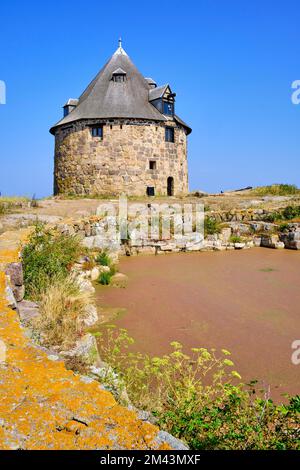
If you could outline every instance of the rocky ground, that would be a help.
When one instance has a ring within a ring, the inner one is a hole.
[[[9,263],[17,262],[19,258],[20,243],[24,242],[28,233],[25,229],[6,233],[0,236],[0,408],[0,449],[165,449],[176,446],[176,441],[145,420],[135,412],[119,405],[108,391],[104,390],[99,382],[88,377],[77,375],[66,369],[63,361],[56,355],[33,344],[26,331],[21,325],[12,294],[8,288],[5,269]]]
[[[152,203],[166,203],[170,204],[181,203],[179,204],[199,203],[204,204],[207,214],[222,213],[220,214],[255,212],[259,213],[264,211],[271,212],[285,207],[292,204],[300,204],[300,195],[280,196],[257,196],[251,189],[239,192],[229,192],[221,194],[205,194],[201,197],[189,196],[184,198],[166,197],[129,199],[129,205],[137,202]],[[10,210],[8,214],[0,215],[0,233],[10,228],[20,227],[32,224],[37,218],[43,222],[50,223],[54,223],[68,219],[78,219],[95,215],[100,204],[111,203],[118,205],[118,198],[106,199],[91,199],[87,198],[79,199],[48,198],[38,201],[36,207],[30,207],[30,203],[17,206],[15,210]]]
[[[66,199],[50,198],[38,202],[37,208],[28,203],[19,205],[0,216],[0,276],[0,382],[1,386],[0,415],[0,449],[153,449],[175,447],[180,444],[148,422],[144,421],[137,413],[119,405],[108,391],[104,390],[96,380],[78,375],[68,370],[58,356],[34,345],[21,324],[11,291],[7,290],[7,280],[5,273],[8,264],[18,261],[21,246],[28,234],[26,227],[31,226],[38,220],[56,227],[63,232],[75,233],[82,237],[83,244],[89,248],[103,248],[102,221],[95,216],[99,204],[109,200],[85,199]],[[300,205],[299,196],[271,196],[257,197],[250,190],[216,195],[209,195],[181,199],[169,198],[156,199],[150,202],[187,203],[204,203],[207,215],[223,225],[219,233],[208,235],[203,249],[239,249],[254,246],[300,249],[300,223],[294,220],[283,230],[273,223],[265,222],[269,215],[290,205]],[[194,234],[180,246],[172,240],[151,240],[145,245],[121,246],[116,239],[116,251],[120,254],[136,254],[144,248],[146,252],[165,253],[171,251],[199,251],[201,243]],[[16,285],[17,296],[22,297],[22,286]],[[129,202],[149,202],[147,198]],[[108,248],[112,248],[112,240],[108,239]],[[234,241],[232,235],[243,238]],[[112,198],[113,203],[117,205],[118,201]]]

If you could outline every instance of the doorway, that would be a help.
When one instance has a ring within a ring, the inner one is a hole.
[[[168,177],[167,180],[167,195],[169,196],[173,196],[174,194],[174,178],[172,177]]]

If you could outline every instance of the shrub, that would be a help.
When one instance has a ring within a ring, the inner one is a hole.
[[[109,272],[101,272],[99,276],[98,281],[101,285],[109,285],[111,280],[112,275],[111,271],[107,271]]]
[[[273,184],[273,185],[258,187],[254,189],[254,193],[259,196],[272,195],[278,196],[285,195],[294,195],[299,193],[299,190],[296,185],[290,184]]]
[[[288,206],[284,208],[282,212],[282,216],[284,220],[291,220],[295,218],[300,216],[300,206]]]
[[[90,303],[91,294],[88,292],[82,292],[75,280],[69,276],[63,279],[59,278],[53,279],[51,285],[48,285],[46,291],[40,294],[40,303],[39,301],[40,316],[35,320],[34,325],[35,329],[41,334],[42,343],[47,346],[58,346],[62,349],[72,347],[82,332],[83,328],[82,320],[86,312],[86,308]]]
[[[101,265],[104,266],[110,266],[111,264],[111,260],[107,252],[103,251],[101,252],[100,252],[96,258],[96,262]]]
[[[40,224],[36,224],[34,232],[30,236],[28,244],[25,247],[22,254],[24,273],[24,280],[26,292],[26,297],[31,299],[38,300],[39,296],[50,286],[54,279],[60,278],[63,279],[67,277],[71,267],[78,258],[82,252],[82,248],[80,244],[80,240],[76,237],[64,234],[55,233],[55,231],[46,229],[44,225]]]
[[[282,219],[282,214],[280,212],[276,211],[269,213],[263,216],[263,221],[273,223]]]
[[[281,232],[285,231],[289,229],[289,227],[288,223],[284,223],[280,224],[280,225],[278,229],[279,232]]]
[[[236,235],[232,234],[234,235],[231,235],[229,239],[230,243],[240,243],[242,242],[242,238],[240,236]]]
[[[221,226],[219,222],[218,222],[214,219],[208,216],[204,218],[204,232],[205,236],[212,234],[220,233],[221,229]]]
[[[263,217],[263,220],[267,222],[273,222],[283,220],[291,220],[295,218],[300,217],[300,206],[288,206],[283,209],[279,211],[275,211],[271,213],[267,214]]]
[[[170,344],[173,350],[170,354],[159,357],[152,357],[138,353],[127,352],[133,341],[124,329],[118,331],[109,325],[98,339],[100,346],[100,356],[108,362],[119,375],[121,383],[125,384],[130,399],[135,406],[151,412],[156,416],[159,426],[184,441],[193,449],[299,449],[299,438],[297,430],[299,419],[300,397],[292,397],[289,404],[277,406],[266,396],[257,395],[254,382],[248,386],[241,384],[239,375],[233,368],[233,362],[227,357],[231,354],[224,349],[218,356],[215,349],[193,348],[190,356],[184,353],[180,344],[176,342]]]
[[[97,263],[103,266],[107,266],[110,268],[109,271],[104,272],[100,273],[98,280],[99,283],[103,285],[109,285],[111,280],[111,278],[117,271],[116,266],[113,264],[111,259],[107,253],[107,252],[103,251],[97,256],[96,261]]]

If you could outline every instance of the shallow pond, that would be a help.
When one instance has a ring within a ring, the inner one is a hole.
[[[175,340],[181,342],[187,351],[190,347],[224,348],[231,351],[236,370],[240,372],[244,381],[258,379],[271,386],[272,397],[277,400],[284,391],[293,394],[300,393],[300,366],[293,365],[291,359],[292,351],[291,344],[296,339],[300,339],[300,252],[294,251],[257,248],[248,250],[224,252],[185,253],[155,256],[143,256],[123,258],[118,269],[129,276],[128,286],[123,289],[106,286],[98,286],[97,295],[99,305],[108,306],[112,309],[126,308],[126,312],[116,318],[113,322],[120,327],[126,328],[135,341],[135,349],[155,356],[170,351],[169,343]]]

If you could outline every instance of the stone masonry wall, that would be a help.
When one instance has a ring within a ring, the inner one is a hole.
[[[55,177],[54,190],[55,194],[100,195],[117,195],[124,192],[128,195],[141,196],[146,195],[146,187],[150,186],[155,188],[155,195],[167,195],[167,180],[170,176],[174,178],[174,196],[188,193],[187,146],[185,129],[172,121],[163,124],[154,122],[141,122],[130,120],[109,121],[103,122],[103,139],[91,135],[91,125],[102,123],[98,121],[88,120],[90,121],[79,121],[63,128],[57,129],[55,137]],[[175,143],[165,142],[165,126],[175,127]],[[149,166],[150,159],[156,162],[156,169],[150,171]]]

